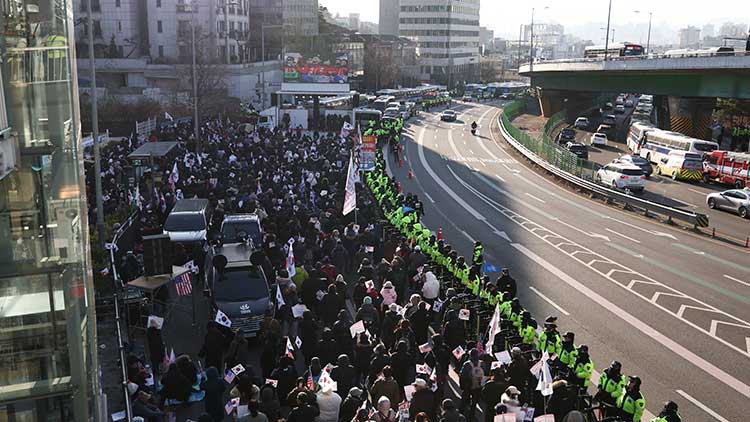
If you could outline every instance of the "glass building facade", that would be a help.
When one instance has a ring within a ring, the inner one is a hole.
[[[0,109],[0,174],[0,422],[87,421],[96,419],[99,388],[93,291],[88,236],[88,226],[83,158],[80,146],[80,125],[76,75],[72,0],[0,0],[0,73],[2,78]]]

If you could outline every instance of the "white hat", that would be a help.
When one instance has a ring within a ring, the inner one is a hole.
[[[421,387],[423,388],[427,388],[427,383],[424,379],[420,378],[416,378],[413,384],[415,386]]]
[[[515,386],[511,386],[506,389],[506,394],[511,395],[520,395],[520,390],[518,390]]]

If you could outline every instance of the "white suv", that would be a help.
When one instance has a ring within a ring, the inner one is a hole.
[[[627,189],[631,191],[638,192],[643,191],[645,187],[645,177],[641,168],[636,166],[622,163],[610,163],[598,170],[596,176],[596,181],[601,184],[616,189]]]
[[[592,134],[590,138],[590,142],[592,146],[602,146],[606,147],[607,145],[608,140],[606,134],[598,132],[593,134]]]

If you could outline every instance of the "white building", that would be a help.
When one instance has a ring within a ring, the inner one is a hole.
[[[459,82],[471,82],[479,78],[479,45],[480,37],[479,22],[480,0],[400,0],[399,29],[400,35],[417,42],[420,55],[422,79],[446,84],[452,87]]]
[[[92,0],[95,43],[98,57],[123,58],[137,58],[145,55],[158,62],[185,62],[190,59],[191,49],[191,21],[193,17],[206,47],[213,57],[226,63],[227,44],[232,63],[245,62],[247,57],[245,49],[250,26],[249,21],[248,0],[195,0],[196,8],[194,17],[190,7],[194,0]],[[75,9],[76,19],[86,18],[86,1],[82,0]],[[79,25],[78,35],[79,45],[86,42],[85,25]],[[112,54],[110,46],[114,42],[117,54]]]
[[[378,33],[381,35],[388,35],[399,36],[399,22],[400,0],[380,0],[379,5],[379,14]]]
[[[316,36],[319,32],[318,9],[318,0],[283,0],[283,24],[285,34],[291,34],[309,36]]]
[[[679,48],[685,48],[696,47],[700,44],[700,39],[701,29],[694,26],[689,26],[679,30]]]

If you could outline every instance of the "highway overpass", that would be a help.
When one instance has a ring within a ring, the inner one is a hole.
[[[549,116],[564,108],[574,111],[585,106],[595,94],[624,92],[647,93],[658,97],[655,102],[657,107],[662,106],[662,122],[669,122],[672,129],[697,137],[705,137],[716,98],[732,98],[750,100],[750,53],[738,52],[731,56],[715,56],[667,57],[663,56],[637,57],[617,57],[607,61],[599,59],[578,59],[542,62],[521,66],[518,74],[531,78],[532,86],[539,88],[540,103],[545,116]]]

